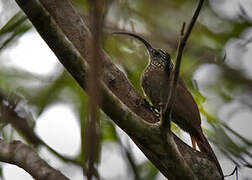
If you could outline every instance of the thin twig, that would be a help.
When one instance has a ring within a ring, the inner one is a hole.
[[[200,1],[194,14],[187,30],[183,39],[182,44],[183,48],[183,50],[189,37],[192,30],[199,15],[201,8],[203,4],[204,0],[200,0]]]
[[[237,165],[234,169],[229,175],[225,175],[224,177],[229,177],[235,174],[234,173],[236,174],[236,180],[238,180],[238,167]]]
[[[170,127],[170,121],[167,121],[168,118],[169,120],[170,119],[172,110],[175,100],[175,92],[179,75],[183,52],[184,48],[192,30],[199,15],[201,8],[203,4],[204,0],[200,0],[194,14],[188,27],[184,36],[185,22],[183,24],[182,29],[181,27],[180,37],[177,55],[175,68],[174,71],[172,83],[172,88],[169,92],[167,104],[164,110],[165,113],[164,114],[162,119],[166,119],[167,120],[162,120],[161,122],[163,127],[166,129]]]
[[[88,83],[88,89],[90,97],[88,107],[88,112],[86,121],[85,134],[86,143],[85,148],[86,153],[85,156],[85,162],[83,172],[87,179],[91,180],[93,176],[95,176],[96,169],[94,164],[97,158],[99,139],[99,132],[97,132],[99,126],[97,126],[98,117],[97,115],[100,96],[99,91],[99,78],[100,72],[99,51],[99,45],[101,37],[102,21],[102,9],[103,1],[93,0],[89,1],[91,8],[90,12],[91,22],[91,28],[92,36],[91,41],[92,39],[91,46],[92,44],[91,52],[90,71],[91,69],[90,76],[90,80]]]

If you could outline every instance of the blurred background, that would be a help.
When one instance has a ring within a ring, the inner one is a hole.
[[[211,143],[223,169],[224,174],[230,174],[237,165],[239,169],[239,179],[252,179],[252,169],[247,167],[252,165],[252,25],[252,0],[210,0],[205,2],[200,15],[187,44],[183,57],[181,75],[198,104],[201,113],[203,129]],[[53,53],[40,37],[24,14],[13,0],[0,1],[0,93],[15,106],[15,111],[25,118],[29,127],[49,146],[57,152],[51,151],[46,145],[36,146],[36,150],[40,156],[51,165],[73,180],[83,179],[82,168],[78,163],[82,162],[84,154],[85,122],[87,111],[87,99],[86,95],[72,78],[63,68]],[[139,92],[143,93],[140,86],[140,76],[148,61],[148,54],[143,44],[127,36],[113,36],[109,34],[114,31],[124,31],[133,32],[143,37],[155,47],[170,52],[174,60],[179,34],[183,21],[189,22],[198,1],[186,0],[144,0],[140,1],[128,0],[107,0],[105,5],[103,47],[113,61],[127,76],[131,82]],[[145,157],[124,132],[117,128],[101,110],[99,116],[99,151],[96,162],[101,179],[119,179],[124,180],[140,178],[146,180],[158,180],[165,179],[158,171]],[[29,144],[33,144],[18,127],[0,118],[0,130],[1,138],[9,141],[17,139]],[[0,179],[19,179],[28,180],[33,178],[19,167],[0,162]],[[73,5],[87,21],[89,6],[85,0],[72,0]],[[190,144],[189,136],[173,125],[173,131],[177,134],[186,142]],[[225,179],[235,179],[234,176]]]

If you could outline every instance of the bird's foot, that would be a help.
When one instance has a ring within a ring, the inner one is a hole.
[[[160,116],[160,114],[159,109],[149,104],[149,103],[145,98],[144,100],[144,104],[143,105],[147,108],[151,110],[155,115],[155,116],[159,118]]]
[[[156,116],[157,117],[158,117],[159,119],[160,115],[159,109],[153,106],[150,106],[150,108],[152,111]]]

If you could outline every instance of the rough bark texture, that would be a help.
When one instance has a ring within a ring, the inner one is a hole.
[[[92,50],[90,49],[91,45],[91,38],[92,34],[88,28],[84,21],[77,13],[73,8],[69,1],[63,0],[64,1],[56,0],[41,0],[41,2],[67,37],[73,44],[80,53],[83,58],[89,63],[93,59],[90,58]],[[136,91],[123,74],[110,60],[109,56],[100,48],[99,54],[101,58],[100,63],[102,64],[101,75],[100,75],[103,81],[115,95],[133,111],[142,117],[149,122],[157,122],[158,120],[152,112],[146,107],[146,103],[137,91]]]
[[[101,95],[102,99],[100,106],[105,113],[122,129],[129,135],[143,152],[166,177],[170,179],[217,179],[221,179],[215,164],[207,158],[205,154],[195,151],[184,143],[174,135],[168,135],[174,137],[174,142],[166,144],[159,123],[153,123],[158,121],[154,114],[145,106],[145,101],[132,86],[120,70],[118,70],[101,48],[99,52],[100,61],[102,64],[101,77]],[[90,41],[91,33],[81,18],[74,10],[69,2],[65,0],[40,0],[41,4],[36,0],[15,0],[24,11],[37,30],[64,66],[84,90],[86,90],[86,83],[88,76],[90,57]],[[183,155],[182,164],[185,163],[189,169],[181,167],[177,160],[182,157],[172,156],[177,150]]]
[[[0,161],[17,165],[25,170],[32,176],[36,179],[43,180],[68,180],[68,178],[66,177],[58,171],[51,167],[34,152],[31,148],[19,141],[14,141],[10,143],[7,142],[1,139],[0,140]]]

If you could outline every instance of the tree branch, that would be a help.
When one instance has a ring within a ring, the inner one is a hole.
[[[85,60],[89,65],[92,60],[91,56],[92,48],[91,44],[92,34],[88,28],[84,21],[80,16],[73,8],[69,1],[65,0],[40,0],[41,3],[61,29],[65,35],[73,44],[78,51]],[[144,119],[149,122],[158,122],[158,119],[148,107],[147,109],[147,104],[141,96],[133,87],[128,80],[124,75],[111,61],[109,56],[101,49],[97,53],[101,58],[99,59],[101,64],[101,73],[100,75],[101,79],[114,94],[125,104],[134,112]]]
[[[50,47],[64,66],[74,78],[83,89],[89,94],[87,87],[87,82],[90,82],[90,67],[84,60],[80,54],[63,33],[52,18],[50,18],[48,13],[41,5],[37,0],[31,0],[28,2],[25,0],[17,0],[18,3],[23,9],[33,24],[37,29],[40,34]],[[142,135],[146,135],[149,131],[151,124],[143,121],[140,117],[138,117],[112,93],[104,83],[100,81],[101,100],[99,105],[119,126],[128,131],[134,136],[142,137]]]
[[[204,1],[205,0],[200,0],[196,10],[193,16],[185,35],[184,36],[185,22],[184,22],[182,27],[181,30],[178,49],[177,58],[172,81],[170,83],[171,90],[169,92],[167,102],[164,109],[161,113],[165,112],[162,114],[161,125],[164,136],[168,146],[169,147],[166,148],[171,150],[170,154],[175,158],[177,162],[180,167],[180,172],[188,174],[187,178],[190,179],[196,179],[195,175],[194,175],[186,162],[185,162],[183,157],[179,151],[175,148],[176,146],[172,135],[170,132],[170,122],[173,106],[175,102],[177,81],[178,81],[183,52],[185,46],[188,38],[189,38],[190,34],[199,14],[201,8]]]
[[[32,127],[29,126],[28,120],[26,116],[25,117],[26,112],[19,111],[18,113],[16,110],[17,106],[19,102],[17,102],[21,99],[7,98],[5,97],[7,96],[0,91],[0,114],[1,114],[0,118],[0,122],[6,124],[10,123],[11,125],[28,143],[33,145],[34,147],[43,146],[47,148],[50,151],[56,156],[62,160],[66,162],[70,162],[76,165],[80,166],[83,164],[77,160],[66,157],[57,152],[49,146],[42,140],[40,139],[34,131]],[[23,115],[21,117],[19,113]],[[10,96],[16,96],[14,95],[10,94],[12,95]]]
[[[88,92],[90,97],[88,105],[88,114],[86,118],[85,131],[85,137],[86,141],[85,148],[85,163],[87,166],[87,170],[84,169],[83,171],[86,176],[88,180],[91,180],[95,174],[96,170],[94,165],[97,158],[99,143],[99,129],[97,125],[98,119],[97,114],[98,110],[98,106],[100,99],[100,89],[99,85],[100,73],[101,68],[99,60],[100,58],[98,53],[99,49],[99,44],[101,39],[102,33],[101,28],[102,30],[103,24],[102,17],[103,1],[94,0],[90,0],[89,3],[91,7],[90,13],[92,33],[93,35],[91,39],[91,47],[90,52],[91,57],[90,66],[90,80],[87,85],[88,85]]]
[[[197,19],[199,15],[201,8],[203,4],[204,0],[200,0],[198,5],[193,16],[189,25],[186,31],[185,35],[184,36],[185,21],[183,24],[180,35],[178,50],[176,59],[176,63],[174,71],[173,81],[171,82],[172,84],[172,89],[173,90],[169,91],[167,109],[166,114],[165,116],[169,118],[171,117],[172,108],[175,101],[175,92],[177,84],[178,76],[179,78],[180,67],[182,59],[184,48],[192,30]]]
[[[143,105],[144,100],[135,90],[124,75],[111,62],[108,56],[100,48],[99,54],[101,65],[102,66],[100,87],[101,99],[100,106],[105,113],[122,129],[128,134],[145,154],[168,179],[178,179],[177,175],[180,171],[179,166],[176,166],[177,161],[167,151],[167,146],[163,141],[162,135],[159,126],[160,125],[147,123],[158,121],[153,113]],[[68,1],[62,0],[41,0],[44,7],[36,0],[16,0],[19,5],[25,12],[42,37],[56,55],[60,61],[85,91],[89,73],[90,53],[90,40],[91,34],[84,23],[76,12],[72,8]],[[173,135],[179,151],[183,156],[186,162],[199,179],[220,179],[220,176],[213,162],[209,161],[206,154],[197,152],[193,150],[174,135]],[[185,175],[180,173],[180,178],[184,179]]]
[[[66,177],[57,170],[56,170],[50,166],[43,160],[30,148],[26,145],[19,141],[14,141],[10,143],[7,142],[1,139],[0,140],[0,161],[16,165],[22,168],[26,171],[36,179],[58,180],[68,180],[68,178]]]

